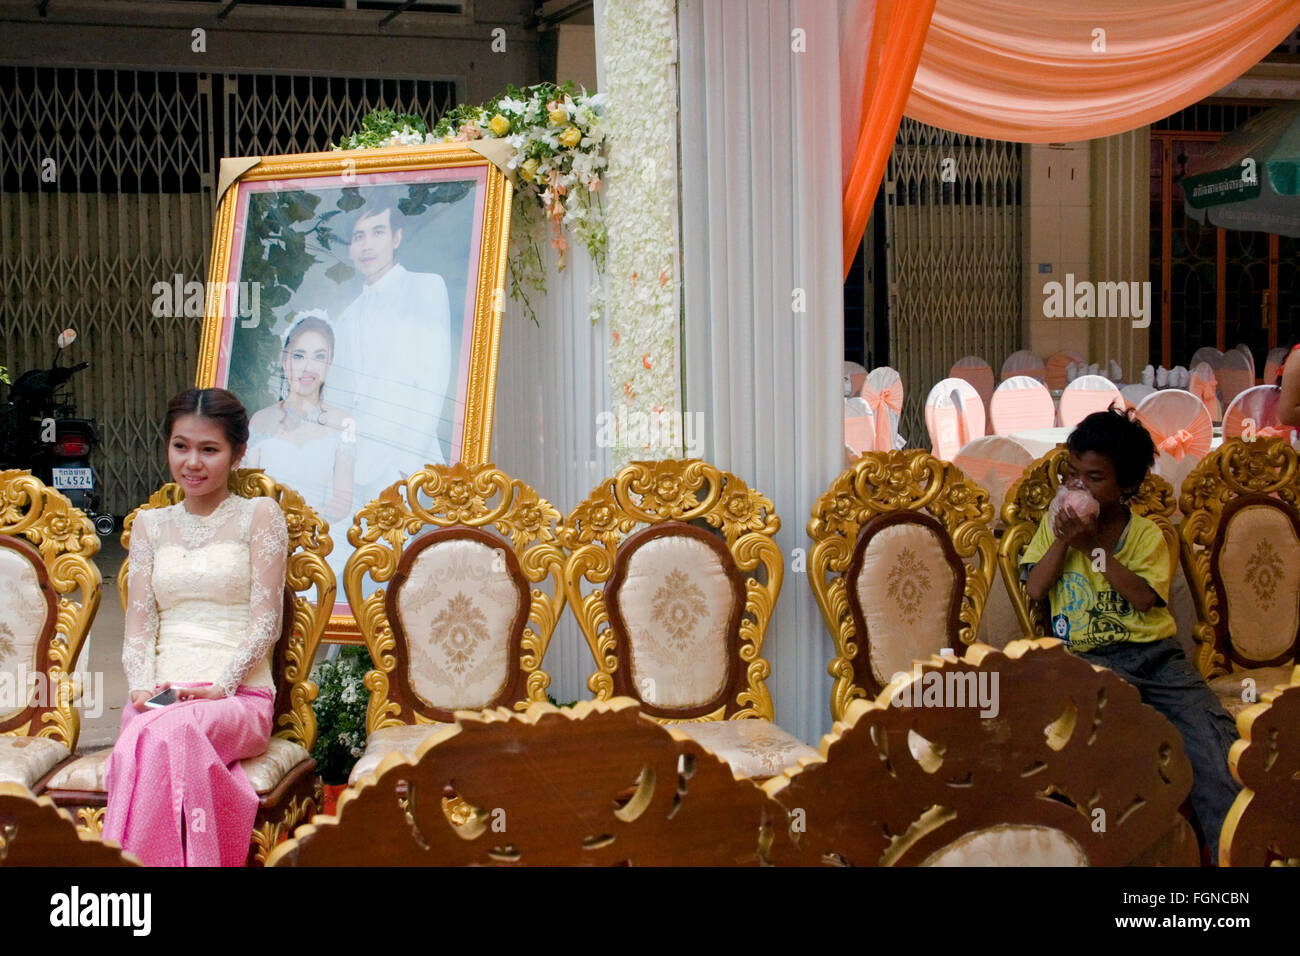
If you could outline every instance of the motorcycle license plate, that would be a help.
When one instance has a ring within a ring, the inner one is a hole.
[[[52,468],[53,485],[56,489],[65,490],[93,490],[94,484],[92,468]]]

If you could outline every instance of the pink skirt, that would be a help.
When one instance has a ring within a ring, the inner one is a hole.
[[[107,804],[102,838],[117,842],[148,866],[242,866],[246,862],[259,799],[238,761],[266,752],[274,714],[274,700],[270,689],[240,687],[234,696],[217,700],[188,700],[157,709],[136,710],[129,700],[124,707],[120,735],[106,765]]]

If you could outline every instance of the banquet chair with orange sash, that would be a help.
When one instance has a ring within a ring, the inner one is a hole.
[[[973,386],[962,378],[946,378],[935,384],[927,396],[924,406],[924,418],[931,442],[931,455],[949,461],[969,442],[985,434],[985,410],[981,399]]]
[[[869,454],[839,475],[815,504],[807,529],[814,546],[809,556],[809,579],[837,653],[829,668],[835,680],[831,701],[832,717],[840,720],[854,698],[874,698],[897,672],[910,672],[914,660],[927,659],[943,646],[961,653],[976,637],[995,569],[996,543],[989,526],[993,515],[988,493],[956,467],[921,450]]]
[[[370,692],[366,747],[348,778],[351,784],[372,773],[389,752],[412,755],[423,741],[453,722],[456,709],[525,708],[532,701],[545,701],[550,680],[542,661],[565,602],[561,576],[564,558],[555,533],[559,512],[528,485],[490,465],[456,465],[429,465],[386,489],[355,515],[348,540],[355,549],[344,568],[344,588],[374,664],[365,681]]]
[[[333,605],[337,582],[325,559],[332,547],[327,525],[298,493],[257,469],[237,469],[230,478],[230,491],[247,498],[271,497],[285,513],[289,544],[281,636],[274,649],[271,664],[275,685],[273,730],[266,753],[240,762],[259,799],[250,848],[249,863],[262,864],[273,845],[321,807],[321,788],[310,753],[316,739],[316,719],[311,705],[318,691],[309,673]],[[109,749],[73,759],[50,776],[45,790],[58,806],[72,810],[83,833],[101,833],[107,800],[105,772]],[[142,510],[169,506],[183,501],[184,491],[174,483],[167,483],[124,520],[122,542],[128,549],[134,520]],[[125,608],[130,557],[121,564],[117,579],[118,596]]]
[[[1003,381],[995,391],[989,410],[995,434],[1005,436],[1020,431],[1051,428],[1055,425],[1056,411],[1050,392],[1039,379],[1029,376],[1014,376]]]
[[[1223,407],[1219,400],[1218,389],[1218,381],[1214,370],[1207,362],[1201,362],[1191,368],[1188,387],[1188,391],[1199,398],[1205,405],[1214,423],[1222,422],[1223,414]]]
[[[866,404],[873,424],[874,440],[870,451],[889,451],[899,446],[898,423],[902,412],[904,397],[904,388],[899,373],[894,369],[886,366],[873,369],[867,376],[859,394]]]
[[[1060,398],[1059,407],[1060,426],[1066,428],[1075,428],[1087,415],[1100,411],[1105,411],[1113,405],[1121,410],[1126,407],[1126,403],[1119,389],[1108,379],[1100,375],[1081,375],[1066,386]]]
[[[1009,490],[1002,511],[1005,528],[998,550],[998,562],[1024,637],[1052,637],[1046,612],[1046,601],[1032,601],[1020,576],[1020,560],[1059,488],[1068,478],[1069,453],[1065,445],[1059,447],[1037,460]],[[1171,578],[1178,565],[1178,535],[1169,518],[1174,512],[1174,490],[1167,481],[1150,470],[1127,506],[1135,513],[1151,519],[1159,528],[1169,550]]]
[[[92,559],[101,546],[90,520],[62,494],[24,470],[0,471],[0,783],[10,782],[40,793],[51,772],[68,761],[77,745],[81,717],[75,705],[78,692],[73,672],[101,598],[101,575]]]
[[[1195,663],[1225,707],[1235,715],[1275,684],[1285,682],[1296,661],[1297,641],[1300,637],[1300,454],[1281,438],[1258,438],[1252,441],[1232,438],[1204,458],[1185,480],[1179,504],[1185,516],[1180,527],[1183,566],[1196,608],[1197,620],[1192,631],[1198,645]]]
[[[773,723],[774,708],[765,682],[771,667],[761,655],[763,639],[782,585],[784,563],[774,538],[781,524],[770,500],[739,478],[697,458],[633,462],[597,486],[565,519],[559,535],[568,553],[564,576],[566,592],[597,666],[586,682],[598,701],[618,696],[636,698],[644,713],[683,732],[727,762],[737,774],[751,778],[766,778],[817,752]]]
[[[1149,433],[1156,448],[1156,460],[1151,470],[1166,480],[1176,489],[1181,488],[1183,481],[1201,458],[1209,452],[1213,438],[1213,427],[1210,414],[1202,400],[1189,392],[1179,389],[1168,389],[1159,391],[1143,400],[1137,410],[1138,418]]]
[[[1276,385],[1261,385],[1246,390],[1238,394],[1226,411],[1223,420],[1223,438],[1235,437],[1248,439],[1280,437],[1290,441],[1295,433],[1295,428],[1281,424],[1278,414],[1280,388]]]

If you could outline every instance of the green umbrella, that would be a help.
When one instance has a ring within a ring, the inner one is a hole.
[[[1300,104],[1289,104],[1266,110],[1221,140],[1200,158],[1189,163],[1188,174],[1181,179],[1187,214],[1196,221],[1222,228],[1261,231],[1300,238]]]

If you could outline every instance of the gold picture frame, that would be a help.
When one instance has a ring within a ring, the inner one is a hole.
[[[509,235],[512,185],[489,150],[452,143],[223,160],[195,385],[230,388],[250,410],[251,434],[244,465],[259,468],[300,493],[336,529],[350,527],[353,515],[387,485],[429,463],[488,463]],[[336,602],[325,639],[343,643],[361,643],[360,632],[347,605]],[[352,546],[336,531],[329,562],[339,581]]]

